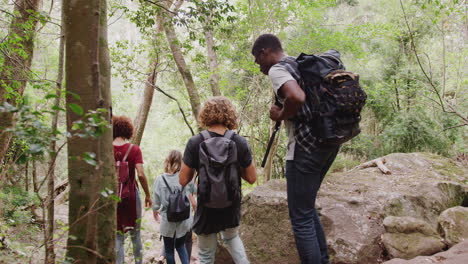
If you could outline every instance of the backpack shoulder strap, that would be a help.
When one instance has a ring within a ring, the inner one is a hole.
[[[172,194],[172,190],[166,180],[164,176],[162,174],[161,176],[166,186],[169,190]]]
[[[297,82],[299,82],[301,78],[300,72],[298,66],[298,64],[295,58],[293,57],[288,57],[290,56],[283,58],[278,64],[282,65],[291,75]]]
[[[232,130],[227,130],[224,135],[225,138],[232,139],[233,135],[234,137],[235,132]]]
[[[199,133],[203,136],[204,141],[210,138],[211,138],[211,136],[209,132],[207,131],[209,130],[204,130]]]
[[[133,144],[130,144],[130,145],[122,161],[125,162],[126,162],[128,156],[133,146]]]

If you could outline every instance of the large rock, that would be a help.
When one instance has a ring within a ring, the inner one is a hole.
[[[414,153],[410,154],[392,154],[385,157],[387,167],[392,171],[392,175],[384,175],[376,167],[328,175],[320,191],[317,205],[320,209],[321,220],[327,235],[328,247],[333,263],[344,263],[348,264],[361,263],[378,263],[386,259],[380,237],[384,232],[383,219],[388,216],[409,216],[426,221],[433,228],[437,228],[437,218],[441,212],[448,208],[462,204],[466,196],[464,183],[467,179],[468,169],[458,165],[448,159],[425,153]],[[244,198],[241,234],[250,259],[252,263],[299,263],[288,215],[285,180],[275,180],[258,187]]]
[[[391,260],[383,263],[384,264],[432,264],[436,263],[445,264],[466,264],[468,259],[468,240],[466,240],[454,246],[447,251],[439,253],[429,257],[427,256],[420,256],[410,260],[399,259],[397,258]]]
[[[420,255],[430,255],[442,251],[446,245],[442,242],[442,238],[437,233],[435,229],[431,227],[428,223],[422,220],[411,217],[400,217],[390,216],[385,218],[383,222],[386,232],[382,236],[382,242],[390,258],[397,258],[410,259]]]
[[[383,224],[387,233],[401,233],[405,234],[416,233],[420,233],[427,236],[436,236],[438,235],[435,229],[431,227],[428,223],[420,219],[415,218],[411,217],[401,217],[389,216],[384,219]]]
[[[427,236],[423,234],[419,233],[411,233],[407,234],[401,233],[386,233],[382,235],[382,241],[387,251],[390,258],[398,258],[409,259],[413,258],[417,256],[427,256],[442,251],[446,245],[441,241],[441,238],[436,236]]]
[[[463,241],[464,240],[468,240],[468,208],[459,206],[445,210],[438,218],[439,228],[440,232],[442,233],[448,245],[452,246]]]
[[[241,235],[251,263],[271,263],[298,264],[300,260],[297,254],[289,220],[285,182],[280,180],[273,180],[257,188],[243,199],[242,212]]]

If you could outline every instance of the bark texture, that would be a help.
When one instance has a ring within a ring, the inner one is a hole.
[[[106,200],[100,199],[98,204],[101,209],[98,212],[98,217],[97,226],[99,231],[97,235],[97,240],[98,252],[104,257],[97,260],[97,263],[115,263],[115,246],[116,214],[116,208],[117,204],[114,200],[107,198]],[[110,58],[108,49],[107,30],[107,0],[101,0],[101,7],[99,45],[100,87],[101,102],[99,105],[100,108],[108,109],[107,118],[109,125],[111,122],[112,109],[111,98],[111,69]],[[100,140],[100,153],[99,157],[102,170],[99,193],[105,189],[117,194],[117,179],[114,167],[114,159],[112,141],[112,129],[108,129]]]
[[[18,14],[12,20],[10,25],[9,34],[3,42],[7,42],[13,39],[19,40],[17,42],[11,41],[10,49],[6,50],[3,64],[0,70],[0,105],[7,103],[12,105],[16,105],[18,100],[21,99],[29,76],[34,47],[34,39],[37,22],[35,14],[39,9],[43,0],[15,0],[14,14]],[[14,113],[0,113],[0,163],[1,165],[8,150],[12,136],[10,132],[5,131],[5,128],[14,127]],[[16,50],[22,50],[25,53],[21,53]]]
[[[115,263],[114,249],[115,241],[116,219],[115,214],[116,202],[99,194],[106,189],[116,194],[116,180],[113,163],[112,130],[108,129],[98,138],[84,138],[74,137],[68,139],[68,176],[70,188],[69,219],[70,227],[67,245],[67,257],[73,259],[73,263]],[[65,65],[67,89],[68,93],[66,99],[67,106],[74,104],[80,105],[86,114],[89,110],[104,109],[108,110],[103,115],[109,124],[111,116],[110,67],[107,43],[107,17],[106,10],[107,2],[103,0],[77,0],[63,2],[63,8],[65,19],[66,56]],[[72,131],[73,122],[84,117],[72,111],[67,111],[67,131]],[[95,153],[96,166],[88,164],[81,158],[85,152]],[[78,94],[79,98],[71,95]]]
[[[187,65],[180,46],[180,43],[176,34],[175,29],[173,23],[169,14],[163,14],[158,18],[160,19],[159,23],[163,26],[166,37],[173,55],[174,60],[181,75],[186,88],[189,95],[190,102],[193,114],[195,119],[198,119],[198,115],[200,108],[200,97],[196,87],[190,70]],[[172,9],[175,13],[178,8],[183,1],[176,1]]]
[[[207,57],[209,65],[210,71],[210,76],[209,80],[213,96],[220,96],[221,94],[219,86],[218,62],[217,55],[215,50],[215,46],[212,29],[210,28],[206,28],[205,31],[205,39],[207,47]],[[208,22],[209,24],[211,19],[208,16]]]
[[[157,68],[158,62],[154,62],[151,66],[151,72],[148,76],[145,85],[143,96],[134,122],[135,128],[135,133],[132,139],[132,144],[140,145],[151,107],[152,104],[157,77]]]
[[[56,140],[52,139],[50,146],[50,153],[54,153],[49,162],[49,167],[47,189],[47,197],[45,200],[46,211],[47,211],[44,231],[45,247],[45,264],[55,264],[55,255],[53,239],[54,225],[55,218],[54,213],[54,209],[55,205],[54,201],[55,197],[55,166],[56,156],[55,152],[57,151],[56,146]],[[59,52],[58,71],[56,83],[57,83],[56,92],[56,97],[53,105],[59,108],[61,99],[62,86],[64,63],[65,40],[63,35],[64,33],[64,23],[63,11],[62,14],[62,20],[61,35],[59,46]],[[52,131],[56,131],[58,127],[59,110],[55,110],[54,113],[51,126]]]

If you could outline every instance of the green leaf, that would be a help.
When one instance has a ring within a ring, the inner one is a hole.
[[[56,98],[57,98],[59,97],[55,94],[47,94],[45,97],[45,99]]]
[[[90,165],[95,166],[97,166],[97,161],[95,160],[96,154],[91,152],[87,152],[83,153],[83,160]]]
[[[69,108],[75,113],[80,116],[84,114],[83,108],[77,104],[71,103],[70,105],[69,103]]]
[[[69,91],[66,91],[67,94],[71,95],[74,99],[79,100],[81,99],[80,95],[77,94]]]
[[[65,109],[55,105],[54,106],[53,105],[51,109],[53,110],[60,111],[65,111]]]

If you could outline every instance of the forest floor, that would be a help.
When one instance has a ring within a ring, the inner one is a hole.
[[[28,263],[33,264],[40,264],[44,263],[44,248],[42,244],[43,238],[43,231],[36,225],[29,224],[20,227],[16,226],[8,229],[6,232],[11,241],[9,249],[4,249],[0,250],[0,264],[14,264],[19,263],[24,264]],[[160,235],[159,230],[159,223],[154,220],[151,210],[143,211],[142,229],[141,234],[143,246],[143,253],[144,259],[143,263],[155,263],[159,257],[163,246],[163,242],[159,240]],[[64,262],[65,249],[67,236],[68,210],[68,203],[56,206],[55,213],[56,224],[55,241],[55,251],[57,255],[56,261],[60,264]],[[132,249],[131,240],[127,237],[125,243],[125,263],[134,263]],[[193,236],[192,256],[198,256],[198,250],[196,236]],[[198,261],[192,259],[190,264],[198,264]],[[176,256],[176,263],[180,263],[177,254]]]

